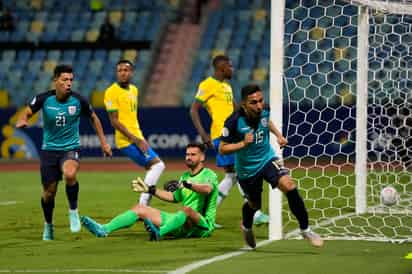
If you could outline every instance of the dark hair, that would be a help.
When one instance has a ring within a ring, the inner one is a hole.
[[[263,91],[262,90],[258,85],[254,84],[249,84],[243,87],[242,86],[241,93],[241,99],[244,100],[250,95],[259,91]]]
[[[133,69],[134,67],[134,66],[132,62],[126,59],[122,59],[118,61],[116,65],[123,64],[127,64],[131,66]]]
[[[225,62],[229,62],[230,61],[229,57],[228,57],[224,55],[218,55],[216,56],[215,56],[212,62],[214,68],[216,69],[219,63],[225,61]]]
[[[205,145],[200,143],[197,143],[193,142],[195,143],[190,143],[186,146],[186,150],[188,148],[195,147],[199,149],[202,153],[205,153],[206,149]]]
[[[63,73],[73,73],[73,69],[72,66],[63,64],[61,65],[57,65],[54,70],[53,76],[55,77],[53,78],[57,78]]]

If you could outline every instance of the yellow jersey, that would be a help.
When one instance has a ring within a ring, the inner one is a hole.
[[[138,107],[138,90],[136,86],[129,84],[129,88],[125,89],[119,86],[117,83],[113,83],[105,92],[104,99],[104,104],[107,112],[113,112],[118,111],[118,116],[119,122],[123,125],[135,136],[140,139],[144,138],[140,128],[137,115]],[[119,131],[115,129],[115,143],[118,148],[122,148],[130,145],[131,143],[128,138]]]
[[[213,77],[209,77],[200,83],[198,89],[195,99],[199,102],[205,107],[208,112],[210,116],[212,121],[210,131],[210,135],[212,140],[220,137],[225,121],[229,115],[231,115],[234,109],[233,106],[233,93],[230,84],[224,81],[219,81]]]

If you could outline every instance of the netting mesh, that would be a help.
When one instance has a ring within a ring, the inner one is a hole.
[[[284,95],[288,108],[284,113],[285,129],[290,145],[283,151],[286,162],[291,168],[291,174],[298,183],[300,191],[310,212],[311,226],[326,238],[357,238],[381,240],[412,240],[412,218],[411,214],[412,186],[410,167],[412,163],[412,95],[410,91],[412,86],[412,54],[411,15],[396,15],[371,9],[370,16],[369,40],[368,101],[368,134],[368,169],[367,198],[368,214],[355,215],[355,174],[354,170],[355,156],[356,118],[357,43],[360,36],[357,32],[358,16],[358,5],[336,0],[286,0],[285,18]],[[400,194],[400,203],[390,207],[380,205],[379,193],[385,185],[393,185]],[[297,235],[297,224],[284,203],[284,229],[287,238]]]

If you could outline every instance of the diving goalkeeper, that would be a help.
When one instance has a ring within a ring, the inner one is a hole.
[[[210,236],[214,229],[216,210],[216,204],[218,193],[218,184],[217,175],[211,170],[204,167],[205,153],[205,147],[201,144],[188,144],[186,148],[186,153],[185,162],[189,169],[180,177],[179,182],[170,183],[166,185],[166,190],[157,189],[156,186],[148,186],[139,178],[131,183],[134,191],[150,193],[160,199],[168,202],[181,203],[183,207],[175,213],[168,213],[149,206],[137,204],[127,211],[115,217],[109,222],[105,224],[99,224],[91,218],[86,216],[81,217],[82,225],[93,234],[98,237],[105,237],[117,230],[131,226],[140,219],[143,219],[145,225],[147,230],[150,234],[150,240],[159,240],[165,236],[170,236],[178,238],[199,237],[206,237]]]

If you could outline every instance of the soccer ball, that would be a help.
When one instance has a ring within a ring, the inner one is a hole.
[[[391,186],[386,186],[381,190],[380,197],[382,205],[391,206],[397,203],[399,198],[399,195],[395,188]]]

